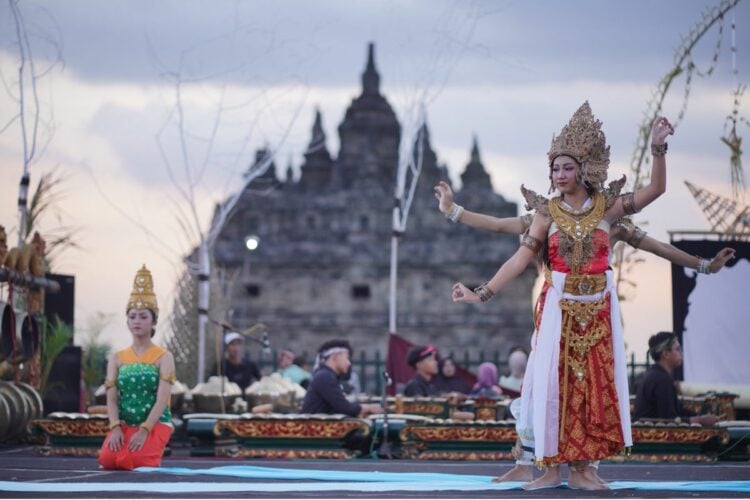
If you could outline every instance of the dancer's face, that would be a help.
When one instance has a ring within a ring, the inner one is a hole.
[[[551,173],[553,185],[562,194],[570,194],[584,187],[578,181],[576,176],[579,166],[575,159],[569,156],[562,155],[555,158],[551,167]]]
[[[127,326],[131,333],[135,337],[150,337],[154,324],[154,318],[151,311],[148,309],[130,309],[127,314]]]

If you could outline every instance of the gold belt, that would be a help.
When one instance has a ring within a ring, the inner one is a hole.
[[[602,292],[606,289],[607,283],[607,279],[606,274],[583,275],[567,274],[565,279],[563,292],[574,295],[590,295]],[[552,286],[552,277],[550,269],[545,267],[545,279],[548,284]]]

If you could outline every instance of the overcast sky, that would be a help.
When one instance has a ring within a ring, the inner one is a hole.
[[[53,167],[67,174],[67,195],[61,203],[63,222],[79,226],[81,251],[71,251],[57,261],[57,271],[77,275],[76,318],[81,328],[96,311],[115,315],[106,337],[118,348],[129,343],[122,315],[134,272],[144,261],[153,269],[161,308],[168,311],[180,258],[194,243],[175,224],[177,213],[185,207],[164,163],[166,157],[184,188],[181,153],[174,131],[175,75],[180,75],[188,141],[186,158],[201,176],[197,191],[200,221],[205,227],[214,204],[235,190],[254,150],[266,144],[278,149],[277,164],[300,164],[316,107],[321,109],[330,151],[338,152],[337,128],[349,103],[358,93],[368,42],[374,42],[382,91],[403,119],[420,96],[427,96],[427,115],[434,149],[456,179],[468,161],[472,134],[478,137],[482,157],[498,193],[519,203],[521,183],[546,192],[545,154],[551,138],[585,99],[602,122],[613,152],[610,179],[627,172],[639,122],[656,85],[673,64],[675,47],[715,1],[680,0],[666,1],[360,1],[95,1],[21,1],[20,5],[40,68],[52,53],[46,39],[57,40],[65,63],[45,76],[39,87],[45,122],[54,122],[54,136],[32,169],[32,184]],[[710,78],[694,77],[686,115],[669,144],[667,193],[645,211],[649,234],[666,241],[668,230],[708,229],[708,224],[684,185],[685,179],[729,196],[729,151],[719,140],[737,82],[746,84],[750,66],[750,3],[742,2],[730,13],[720,40],[717,25],[698,45],[693,59],[700,69],[708,70],[717,40],[721,41],[720,57]],[[671,326],[670,266],[650,257],[637,271],[638,290],[624,306],[628,347],[642,357],[648,335]],[[11,229],[17,224],[15,201],[21,171],[19,129],[15,124],[0,135],[0,223]],[[0,5],[0,70],[12,93],[17,68],[14,28],[7,2]],[[677,79],[666,102],[665,114],[674,120],[681,107],[685,80]],[[226,107],[211,152],[206,146],[221,98]],[[17,112],[5,91],[0,97],[0,127]],[[735,17],[738,77],[732,75],[730,21]],[[745,97],[740,113],[749,118],[750,106]],[[52,228],[57,221],[52,217],[41,225]],[[156,138],[160,131],[164,152],[159,151]],[[158,237],[147,237],[139,224]]]

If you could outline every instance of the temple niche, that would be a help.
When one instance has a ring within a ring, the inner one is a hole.
[[[353,100],[338,128],[340,149],[335,157],[326,147],[325,118],[316,110],[310,140],[296,183],[289,174],[282,181],[276,177],[275,166],[249,186],[215,244],[215,264],[235,272],[237,278],[231,291],[231,323],[242,329],[259,322],[268,325],[272,346],[313,354],[321,343],[332,338],[347,338],[358,352],[380,350],[384,358],[387,345],[390,253],[393,197],[399,150],[400,125],[381,89],[373,48],[370,43],[360,95]],[[493,275],[501,263],[515,252],[519,244],[518,236],[480,232],[448,221],[437,210],[432,188],[439,180],[449,181],[445,166],[439,164],[425,128],[426,143],[423,167],[406,230],[400,244],[398,290],[398,333],[413,343],[434,343],[444,351],[486,351],[499,350],[503,358],[512,345],[528,345],[532,329],[531,289],[537,272],[531,267],[491,302],[482,306],[451,303],[451,285],[458,280],[475,287]],[[517,216],[519,207],[494,192],[475,137],[455,199],[470,209],[502,217]],[[244,238],[256,234],[261,244],[252,253],[245,248]],[[262,161],[269,153],[263,149],[256,153],[256,161]]]

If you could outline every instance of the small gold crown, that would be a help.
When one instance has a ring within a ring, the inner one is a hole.
[[[567,125],[563,128],[559,135],[553,137],[548,157],[550,166],[555,158],[562,155],[570,156],[578,162],[581,168],[582,180],[587,182],[595,189],[599,191],[603,190],[609,164],[610,148],[606,144],[606,138],[604,133],[601,129],[602,122],[594,117],[587,100],[574,114]]]
[[[158,316],[158,306],[156,297],[153,290],[153,281],[151,273],[144,264],[137,273],[134,280],[133,287],[129,300],[127,304],[126,312],[132,309],[151,309],[155,315]]]

